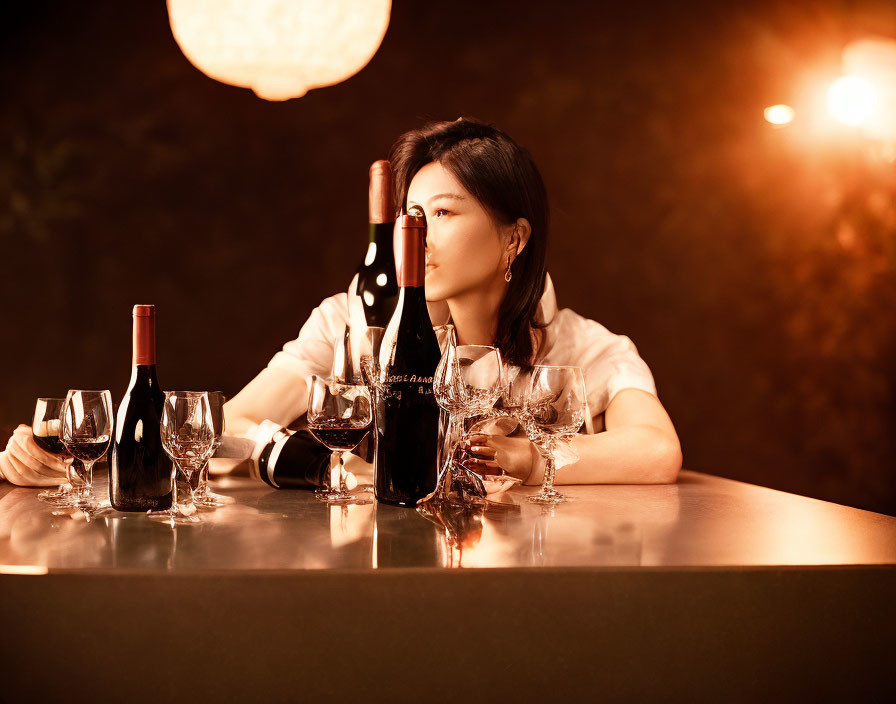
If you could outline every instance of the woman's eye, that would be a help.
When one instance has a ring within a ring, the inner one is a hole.
[[[445,209],[441,208],[437,208],[434,212],[435,217],[441,217],[442,214],[446,214],[450,212]]]

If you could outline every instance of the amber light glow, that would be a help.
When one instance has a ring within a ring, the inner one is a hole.
[[[860,76],[844,76],[833,82],[828,90],[827,97],[828,110],[835,119],[849,126],[860,126],[866,124],[874,117],[878,104],[878,96],[874,85],[868,80]]]
[[[784,104],[777,104],[767,107],[764,111],[765,119],[770,123],[777,126],[783,126],[792,122],[795,116],[795,112],[793,108]]]
[[[260,98],[277,101],[300,97],[311,89],[335,84],[347,79],[362,69],[379,48],[389,23],[392,0],[168,0],[167,5],[173,35],[184,54],[193,65],[208,76],[223,83],[252,89]]]

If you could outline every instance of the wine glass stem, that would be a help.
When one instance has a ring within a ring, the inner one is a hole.
[[[457,444],[460,440],[464,431],[464,416],[459,413],[451,413],[449,420],[449,429],[446,440],[444,464],[451,466],[455,452]]]
[[[554,493],[554,489],[553,485],[555,473],[555,462],[552,450],[547,455],[545,462],[544,478],[541,493],[544,495],[550,495]]]
[[[93,468],[96,461],[88,461],[84,460],[82,463],[84,467],[83,476],[83,484],[79,490],[79,496],[84,499],[90,499],[93,494],[92,490],[93,480]]]
[[[331,490],[337,490],[341,493],[346,493],[345,476],[343,457],[344,453],[340,450],[335,451],[337,460],[337,470],[339,478],[338,487],[332,485],[335,483],[331,480]]]
[[[192,504],[193,496],[191,485],[191,481],[194,470],[192,464],[183,468],[183,471],[185,479],[185,490],[186,496],[183,502],[188,505]]]
[[[171,485],[172,491],[172,500],[170,512],[173,515],[177,513],[177,473],[180,468],[178,463],[175,459],[172,463]]]
[[[209,460],[206,460],[203,465],[200,471],[198,484],[194,496],[202,497],[206,495],[208,491],[207,483],[208,483]]]

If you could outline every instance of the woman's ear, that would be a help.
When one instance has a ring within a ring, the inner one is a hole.
[[[531,232],[531,226],[526,218],[519,218],[510,228],[506,249],[511,258],[515,258],[521,254],[528,242]]]

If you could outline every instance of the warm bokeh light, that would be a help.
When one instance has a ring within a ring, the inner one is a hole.
[[[783,126],[792,122],[795,116],[795,112],[793,108],[788,105],[782,104],[778,104],[767,107],[764,111],[765,119],[770,123],[777,126]]]
[[[845,75],[861,77],[872,85],[874,90],[875,105],[871,115],[862,125],[870,136],[891,144],[896,143],[896,39],[888,37],[872,37],[863,38],[852,42],[844,48],[842,56],[842,67]]]
[[[261,98],[278,101],[300,97],[311,89],[341,82],[361,70],[379,48],[389,23],[392,0],[168,0],[168,11],[173,34],[182,51],[192,64],[208,76],[226,84],[250,88]]]
[[[843,76],[832,83],[827,94],[827,100],[828,110],[835,119],[849,126],[859,126],[868,123],[874,115],[878,102],[875,86],[868,80],[859,76]]]

